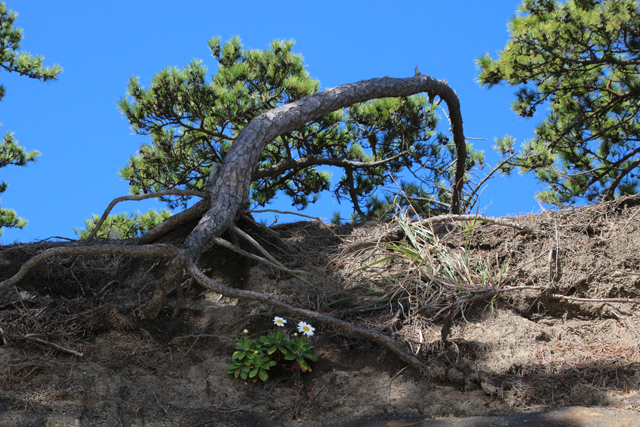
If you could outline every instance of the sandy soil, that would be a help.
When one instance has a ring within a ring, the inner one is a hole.
[[[199,263],[211,277],[233,287],[270,294],[290,304],[324,312],[362,326],[377,328],[392,336],[433,368],[428,378],[379,345],[345,335],[319,323],[311,340],[318,360],[306,374],[293,373],[287,364],[273,369],[267,382],[242,381],[226,373],[236,343],[245,328],[253,338],[273,330],[273,316],[283,316],[270,306],[221,296],[186,281],[184,306],[176,319],[171,320],[176,295],[169,296],[158,320],[141,320],[139,313],[163,272],[164,262],[115,256],[54,259],[32,270],[18,286],[0,297],[0,426],[78,425],[87,426],[305,426],[338,425],[352,420],[397,417],[425,420],[435,418],[505,415],[583,406],[634,413],[640,408],[639,319],[635,313],[640,299],[640,196],[586,207],[508,218],[545,233],[532,234],[497,225],[478,225],[471,234],[455,226],[437,232],[443,245],[494,261],[498,267],[510,261],[500,289],[519,288],[472,300],[452,316],[436,316],[412,308],[402,298],[363,309],[368,281],[357,270],[356,258],[342,252],[351,242],[383,236],[391,224],[372,223],[325,228],[312,221],[272,226],[271,232],[255,231],[263,245],[289,268],[309,271],[311,287],[290,276],[221,249],[208,252]],[[0,280],[8,277],[42,248],[34,245],[0,247]],[[164,241],[178,243],[189,230],[178,230]],[[302,320],[285,316],[291,326]],[[458,297],[443,297],[443,304]]]

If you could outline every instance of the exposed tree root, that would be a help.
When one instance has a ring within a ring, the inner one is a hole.
[[[256,292],[230,288],[209,278],[199,270],[193,262],[186,258],[184,260],[187,270],[195,279],[200,285],[204,286],[213,291],[230,298],[245,299],[263,302],[290,314],[330,325],[349,334],[376,342],[393,352],[402,360],[411,366],[419,370],[429,377],[432,374],[427,366],[415,356],[411,354],[400,344],[392,338],[377,331],[356,326],[351,323],[317,312],[295,307],[279,300],[272,296]]]
[[[314,288],[320,290],[318,287],[312,284],[304,278],[299,276],[302,274],[308,274],[307,272],[300,270],[291,270],[287,268],[277,260],[256,241],[248,234],[236,226],[232,226],[228,230],[253,245],[268,261],[264,260],[261,262],[265,262],[273,268],[286,272],[309,286]]]
[[[67,247],[61,247],[49,249],[33,257],[23,264],[18,272],[13,276],[0,282],[0,294],[6,290],[7,288],[16,284],[34,267],[45,260],[57,256],[103,255],[108,254],[141,257],[151,257],[170,258],[177,252],[176,248],[170,245],[161,244],[140,246],[133,246],[113,244],[102,244],[102,245],[78,247],[79,246]]]
[[[207,210],[208,208],[208,203],[206,199],[200,201],[186,210],[172,216],[154,227],[139,238],[136,239],[136,244],[140,245],[153,243],[176,228],[187,223],[200,219]]]
[[[373,341],[387,348],[408,364],[429,376],[433,374],[426,365],[413,355],[408,352],[404,347],[392,338],[377,331],[359,327],[347,322],[321,313],[292,306],[281,301],[267,294],[230,288],[207,277],[189,258],[173,245],[163,244],[140,246],[108,245],[73,247],[64,247],[49,249],[35,256],[22,265],[21,269],[12,277],[0,282],[0,293],[10,286],[14,285],[31,269],[47,259],[57,256],[70,256],[110,254],[140,257],[153,257],[172,258],[183,266],[200,285],[230,298],[245,299],[263,302],[291,314],[310,320],[325,323],[352,335]]]
[[[285,267],[280,263],[276,261],[275,263],[270,260],[264,258],[246,251],[221,238],[215,238],[214,242],[218,245],[248,258],[264,263],[269,266],[273,268],[287,273],[293,275],[301,280],[305,280],[298,277],[297,274],[306,274],[306,272],[299,270],[291,270]]]

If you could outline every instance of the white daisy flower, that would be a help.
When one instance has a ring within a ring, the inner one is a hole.
[[[314,334],[315,328],[306,323],[301,321],[298,325],[298,331],[308,336],[312,336]]]
[[[284,325],[288,322],[284,319],[279,317],[275,317],[273,321],[276,326],[284,327]]]

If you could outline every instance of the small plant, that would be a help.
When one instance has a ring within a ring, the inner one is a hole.
[[[307,360],[313,361],[317,361],[317,356],[309,352],[314,347],[308,343],[306,337],[303,335],[298,337],[298,333],[294,333],[294,339],[289,347],[290,353],[285,358],[285,359],[294,361],[294,366],[299,367],[302,372],[312,371],[308,365]]]
[[[334,225],[340,225],[342,220],[340,211],[335,211],[337,212],[334,212],[331,219],[331,223]]]
[[[303,372],[311,371],[308,361],[317,361],[317,356],[310,352],[314,347],[308,343],[306,336],[313,336],[315,329],[305,322],[299,322],[298,329],[302,334],[294,333],[294,340],[289,340],[287,334],[283,331],[287,321],[279,317],[274,317],[275,328],[265,336],[261,336],[260,339],[250,339],[248,330],[243,330],[244,336],[236,345],[232,358],[234,362],[228,366],[227,372],[244,380],[252,378],[254,382],[267,380],[269,376],[267,370],[279,364],[284,364],[288,361],[292,361],[291,370],[299,369]]]

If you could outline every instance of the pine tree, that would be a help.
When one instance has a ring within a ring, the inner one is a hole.
[[[540,182],[546,184],[546,189],[536,195],[541,202],[559,204],[611,199],[619,195],[636,193],[639,189],[638,170],[640,163],[640,122],[640,14],[637,0],[524,0],[515,16],[509,23],[510,40],[494,61],[487,53],[476,61],[480,70],[479,82],[489,88],[502,82],[519,88],[512,109],[522,117],[531,117],[542,107],[548,107],[547,115],[535,130],[535,136],[525,143],[512,164],[524,172],[533,171]]]
[[[137,134],[151,135],[151,142],[143,144],[119,175],[130,182],[132,194],[170,189],[204,190],[212,167],[221,163],[240,131],[254,118],[268,110],[300,99],[319,91],[319,83],[306,72],[302,56],[292,52],[294,41],[273,41],[267,50],[244,49],[239,39],[234,37],[222,45],[218,37],[209,40],[209,47],[218,64],[217,72],[210,82],[206,81],[207,68],[197,59],[182,69],[165,68],[154,76],[148,88],[141,87],[138,78],[131,78],[126,97],[120,101],[119,107]],[[331,190],[338,200],[350,202],[359,217],[366,217],[364,205],[381,186],[393,185],[391,177],[408,168],[422,169],[424,182],[432,186],[424,190],[436,196],[441,192],[433,183],[446,182],[450,193],[454,170],[448,168],[456,154],[451,141],[449,150],[442,150],[446,145],[436,138],[437,104],[423,95],[407,97],[376,99],[328,114],[276,138],[263,151],[251,185],[250,202],[263,206],[275,197],[280,190],[290,198],[293,205],[301,209],[316,201],[320,192]],[[319,169],[320,165],[341,168],[343,176],[334,188],[330,189],[330,173]],[[186,204],[185,198],[165,198],[171,208]]]
[[[38,55],[34,56],[24,52],[18,52],[23,35],[22,29],[15,27],[14,22],[18,15],[13,11],[9,11],[5,3],[0,1],[0,68],[10,72],[15,72],[23,76],[44,81],[54,79],[62,71],[60,66],[44,67],[42,63],[44,58]],[[0,168],[10,165],[25,166],[30,162],[34,162],[36,157],[41,154],[35,150],[27,151],[19,145],[12,132],[6,132],[0,144]],[[27,224],[26,220],[18,217],[15,210],[0,208],[0,236],[2,232],[2,227],[13,227],[22,228]],[[0,193],[5,191],[8,184],[4,180],[0,184]],[[5,87],[0,84],[0,101],[5,95]]]

